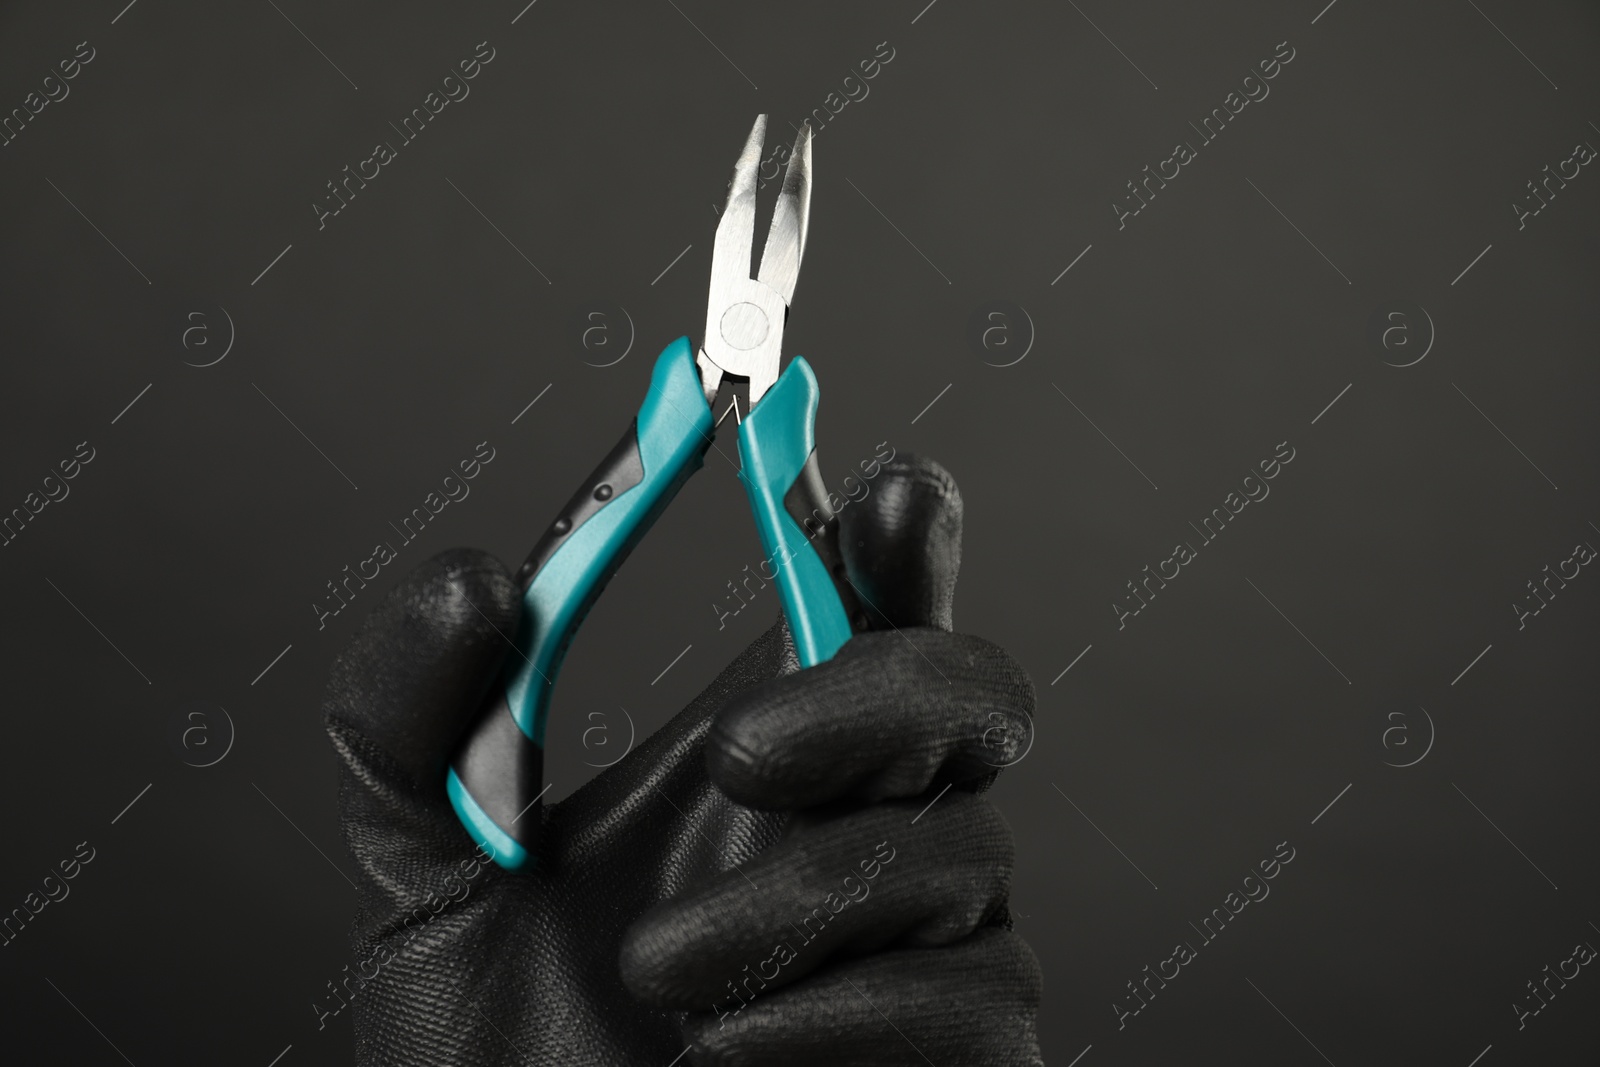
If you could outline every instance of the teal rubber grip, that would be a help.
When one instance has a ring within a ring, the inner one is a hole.
[[[605,501],[576,523],[564,514],[551,529],[564,539],[534,572],[523,594],[514,653],[508,656],[502,691],[491,693],[480,722],[470,733],[447,774],[446,791],[465,829],[504,868],[514,870],[530,864],[539,820],[537,814],[524,826],[520,816],[539,799],[544,736],[553,686],[573,636],[610,578],[694,471],[700,467],[711,442],[713,420],[687,336],[670,343],[657,357],[649,390],[634,421],[641,477],[636,483],[613,492],[607,484],[575,497]]]
[[[785,496],[798,479],[814,449],[814,424],[821,393],[814,373],[804,358],[796,356],[768,392],[758,401],[740,425],[738,439],[742,468],[741,472],[769,570],[773,568],[783,608],[803,668],[829,660],[852,635],[849,618],[828,569],[805,532],[785,508]]]
[[[605,508],[579,526],[536,575],[523,596],[524,626],[519,628],[519,649],[526,658],[507,686],[507,698],[518,726],[536,743],[543,744],[551,687],[574,633],[608,580],[692,473],[700,467],[710,443],[713,421],[688,337],[681,337],[662,351],[655,365],[650,388],[637,416],[638,448],[645,475],[639,484],[618,494]]]

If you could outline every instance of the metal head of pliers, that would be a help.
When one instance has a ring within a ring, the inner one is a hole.
[[[725,375],[748,379],[748,405],[752,407],[778,378],[784,325],[798,277],[808,230],[812,166],[810,123],[802,124],[791,152],[756,276],[751,278],[751,255],[756,214],[756,182],[766,130],[766,114],[758,116],[735,165],[726,202],[715,236],[705,330],[696,361],[709,404],[714,402]]]

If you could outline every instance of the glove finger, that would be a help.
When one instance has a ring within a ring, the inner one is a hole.
[[[342,762],[340,801],[345,839],[365,873],[377,883],[391,888],[436,883],[437,867],[460,859],[471,851],[471,841],[458,825],[443,786],[447,760],[473,719],[509,648],[518,618],[518,592],[500,561],[478,550],[455,548],[418,565],[373,611],[349,646],[333,663],[324,708],[326,727]]]
[[[851,581],[876,628],[932,627],[950,630],[954,590],[960,563],[963,510],[961,497],[951,474],[933,460],[908,455],[885,462],[878,477],[869,482],[868,496],[839,511],[840,545]]]
[[[681,897],[660,903],[636,921],[623,939],[619,965],[624,982],[637,998],[658,1007],[693,1010],[727,998],[739,982],[752,979],[777,988],[798,980],[838,956],[862,955],[887,945],[922,946],[946,944],[965,937],[1002,913],[1009,890],[1013,859],[1012,839],[997,810],[980,796],[954,792],[923,812],[919,802],[888,802],[814,825],[779,842],[741,870],[726,872]]]
[[[706,760],[712,780],[731,798],[752,808],[775,809],[806,807],[844,798],[870,801],[919,795],[936,782],[974,783],[1021,758],[1031,740],[1035,693],[1025,670],[1003,650],[979,638],[926,629],[856,635],[832,660],[792,676],[773,680],[737,696],[721,711],[706,741]]]
[[[927,1064],[959,1064],[965,1067],[1042,1067],[1036,1024],[1043,980],[1037,960],[1024,941],[1009,930],[987,928],[951,947],[900,950],[842,963],[791,987],[769,992],[754,982],[711,1012],[688,1015],[682,1026],[695,1067],[809,1067],[820,1062],[835,1067],[923,1067]]]

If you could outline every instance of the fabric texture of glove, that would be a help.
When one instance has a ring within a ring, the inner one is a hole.
[[[518,591],[504,566],[481,551],[450,550],[420,566],[376,608],[334,666],[325,705],[326,724],[340,759],[343,834],[359,868],[360,893],[352,941],[364,965],[351,1004],[361,1067],[802,1064],[965,1067],[1041,1064],[1035,1028],[1042,979],[1031,950],[1008,926],[1012,836],[982,792],[1032,734],[1033,688],[1021,666],[989,642],[948,632],[960,552],[961,502],[952,480],[936,463],[905,457],[885,464],[871,495],[842,512],[840,542],[851,577],[878,628],[852,638],[831,661],[802,672],[782,621],[751,645],[682,713],[565,801],[545,808],[535,868],[511,875],[486,860],[457,822],[442,785],[447,761],[497,676],[518,618]]]

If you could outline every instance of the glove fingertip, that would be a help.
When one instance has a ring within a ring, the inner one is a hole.
[[[954,587],[959,573],[964,508],[954,477],[940,464],[924,457],[904,455],[886,462],[867,497],[840,512],[840,543],[853,582],[880,628],[924,626],[952,629]]]
[[[753,729],[760,729],[758,704],[755,716],[742,710],[753,705],[743,704],[731,709],[725,709],[714,722],[705,740],[705,758],[708,775],[717,788],[736,803],[759,810],[783,810],[794,806],[798,801],[791,784],[774,776],[770,760],[763,754],[773,747],[749,736]]]
[[[658,1008],[673,1007],[676,987],[682,983],[682,940],[672,923],[673,910],[669,907],[659,904],[635,920],[623,935],[618,957],[619,975],[630,994],[642,1003]]]

